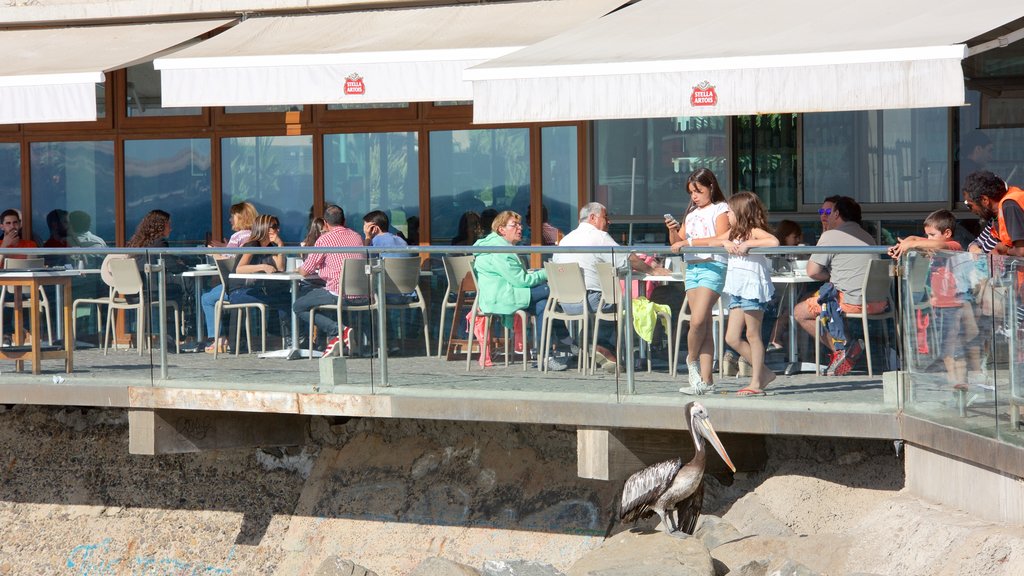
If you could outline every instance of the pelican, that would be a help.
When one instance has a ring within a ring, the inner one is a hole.
[[[684,466],[681,458],[664,461],[650,466],[631,475],[624,484],[620,508],[620,520],[633,522],[658,514],[667,534],[678,537],[692,535],[701,509],[703,497],[703,478],[706,460],[705,439],[709,441],[731,470],[735,472],[735,468],[710,422],[706,408],[698,402],[690,402],[685,408],[689,418],[689,427],[696,450],[694,458]]]

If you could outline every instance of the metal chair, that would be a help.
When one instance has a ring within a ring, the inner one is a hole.
[[[266,353],[267,317],[267,305],[259,302],[230,303],[230,292],[238,282],[231,280],[230,275],[237,268],[238,257],[232,256],[215,260],[219,277],[223,288],[214,309],[214,358],[217,358],[220,349],[219,342],[222,312],[236,310],[236,334],[234,348],[235,357],[239,355],[241,329],[243,322],[245,326],[248,351],[252,353],[250,318],[250,310],[259,310],[261,322],[261,351]]]
[[[383,313],[389,308],[408,309],[418,309],[421,313],[425,342],[425,353],[428,358],[430,354],[429,329],[426,304],[419,287],[420,261],[419,257],[389,257],[382,259],[382,263],[385,283],[384,287],[385,299]],[[397,303],[388,301],[400,296],[406,298],[399,298],[406,301]]]
[[[541,351],[537,365],[541,371],[546,371],[546,361],[550,353],[552,328],[554,320],[561,320],[568,322],[581,321],[581,342],[588,342],[590,312],[587,303],[587,293],[582,272],[578,263],[557,263],[547,262],[543,265],[547,274],[550,295],[544,313],[544,321],[541,330]],[[586,345],[580,347],[580,357],[578,363],[578,371],[582,371],[587,362],[588,352]],[[582,303],[580,313],[565,312],[562,304],[575,304]]]
[[[114,310],[136,310],[137,347],[141,357],[146,340],[146,319],[149,306],[156,306],[163,314],[168,307],[174,311],[174,337],[176,352],[180,352],[179,338],[180,330],[180,312],[176,302],[164,303],[156,299],[147,305],[146,292],[136,260],[132,258],[111,258],[107,264],[110,275],[111,289],[114,294],[108,302],[107,319],[103,345],[104,354],[106,354],[114,328]]]
[[[356,312],[368,312],[372,316],[373,311],[378,310],[378,303],[374,297],[369,276],[367,272],[368,260],[364,258],[347,258],[343,262],[339,283],[339,292],[337,300],[334,304],[321,305],[311,308],[309,312],[309,329],[308,338],[310,359],[314,358],[313,354],[315,318],[317,311],[332,312],[336,314],[339,328],[342,324],[343,312],[347,311]],[[341,356],[345,356],[345,346],[339,346]]]
[[[873,367],[868,324],[869,320],[893,320],[898,342],[900,337],[899,332],[900,326],[896,316],[896,310],[891,291],[890,260],[875,259],[870,262],[868,269],[863,278],[862,291],[862,313],[842,313],[848,319],[861,319],[862,323],[869,376],[873,376]],[[815,365],[820,367],[820,342],[821,322],[815,322]],[[878,302],[885,302],[887,306],[886,310],[873,314],[867,312],[867,304]],[[888,333],[883,330],[883,335],[888,344]]]
[[[471,254],[466,256],[443,256],[442,260],[447,281],[447,287],[443,297],[440,309],[440,324],[438,332],[438,356],[440,357],[443,349],[445,321],[448,310],[456,308],[459,288],[466,275],[470,273],[474,259]],[[453,310],[453,323],[458,321]]]
[[[23,299],[21,305],[23,310],[36,308],[43,313],[45,318],[48,343],[52,346],[53,342],[51,329],[52,325],[48,298],[43,287],[39,288],[38,300],[39,304],[35,305],[36,298],[23,298],[29,295],[29,288],[21,287]],[[4,261],[4,269],[18,269],[22,270],[40,268],[45,266],[44,258],[18,258],[6,257]],[[5,285],[0,291],[0,328],[4,324],[4,311],[8,308],[14,309],[15,305],[14,301],[7,302],[7,297],[11,293]]]

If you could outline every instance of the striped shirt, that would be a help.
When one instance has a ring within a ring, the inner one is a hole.
[[[309,254],[304,261],[301,272],[307,276],[316,273],[325,281],[327,290],[336,296],[339,292],[339,282],[342,266],[345,259],[355,257],[361,257],[364,252],[344,252],[325,251]],[[333,248],[340,247],[363,247],[363,238],[354,231],[343,226],[338,226],[331,229],[320,236],[315,243],[315,247]]]

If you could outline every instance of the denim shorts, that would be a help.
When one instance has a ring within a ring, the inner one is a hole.
[[[688,263],[686,268],[685,283],[686,290],[702,287],[710,289],[719,294],[721,293],[725,283],[725,277],[727,268],[726,264],[715,261],[707,261],[709,262]]]
[[[733,295],[727,309],[731,310],[737,308],[739,308],[745,311],[758,311],[765,312],[769,306],[769,302],[762,302],[758,300],[750,299],[734,296]]]

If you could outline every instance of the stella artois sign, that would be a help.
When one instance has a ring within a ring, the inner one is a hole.
[[[717,95],[715,91],[715,87],[711,85],[708,81],[704,81],[693,87],[693,89],[690,100],[692,106],[717,106]]]
[[[345,78],[344,87],[343,91],[345,95],[361,95],[365,94],[365,86],[362,77],[357,73],[353,73]]]

